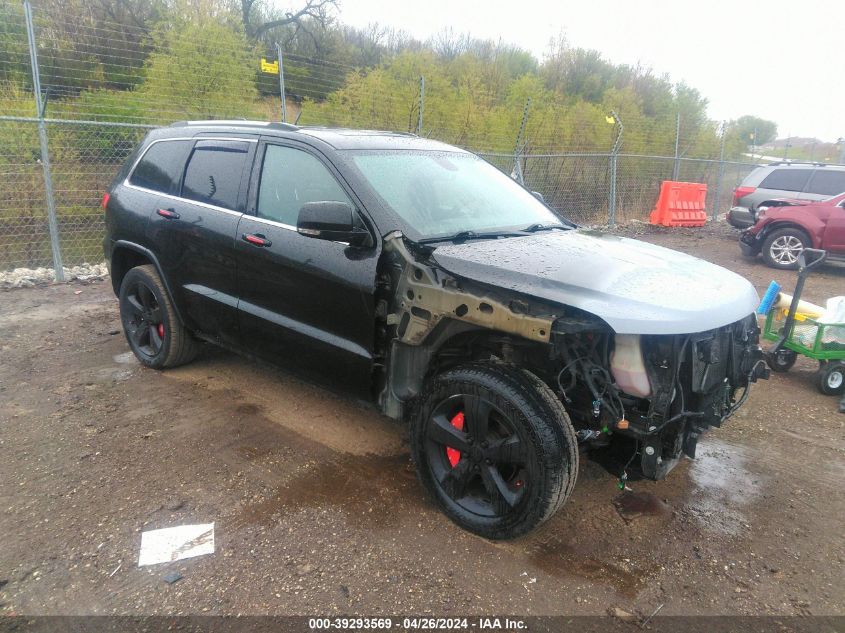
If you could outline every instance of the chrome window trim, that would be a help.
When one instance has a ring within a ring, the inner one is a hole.
[[[235,211],[221,207],[157,191],[131,184],[130,180],[140,162],[153,145],[164,142],[209,140],[216,141],[237,141],[249,143],[258,143],[258,139],[223,137],[169,137],[152,141],[136,159],[123,182],[124,186],[132,189],[162,196],[175,200],[188,202],[209,208],[239,215],[244,213]],[[187,162],[183,167],[183,171],[187,164]]]
[[[129,184],[127,179],[124,183],[124,187],[131,189],[163,197],[168,199],[191,204],[237,216],[243,216],[243,212],[233,210],[202,202],[160,192],[135,185]]]
[[[261,217],[251,214],[245,214],[248,218],[267,225],[274,226],[298,233],[298,232],[295,226],[283,223],[273,220]]]

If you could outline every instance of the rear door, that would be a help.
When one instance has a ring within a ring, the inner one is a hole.
[[[187,160],[178,196],[165,196],[154,216],[153,228],[154,239],[161,249],[161,262],[188,326],[204,333],[219,341],[235,344],[237,340],[237,308],[235,238],[237,227],[245,205],[246,184],[257,139],[202,139],[195,140]]]
[[[813,172],[813,168],[791,167],[778,167],[762,180],[754,194],[755,207],[765,200],[775,198],[800,198]]]
[[[820,200],[839,195],[845,191],[845,171],[838,170],[821,167],[815,170],[803,192],[800,197],[805,199]]]
[[[360,203],[326,158],[306,146],[292,142],[285,144],[275,139],[260,143],[250,185],[249,212],[242,217],[238,228],[237,259],[239,302],[239,322],[243,346],[255,354],[277,364],[283,364],[322,380],[326,379],[359,395],[369,396],[373,356],[375,278],[380,245],[366,248],[302,236],[295,230],[299,209],[307,202],[332,200],[346,202],[361,210]]]

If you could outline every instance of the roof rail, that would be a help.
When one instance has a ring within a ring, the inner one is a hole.
[[[818,166],[825,166],[829,164],[817,161],[805,161],[786,159],[784,159],[765,164],[768,166],[782,166],[787,165],[805,166],[809,165]]]
[[[202,126],[214,126],[219,125],[234,126],[239,125],[253,127],[263,127],[280,130],[291,131],[295,131],[300,130],[298,126],[292,124],[280,122],[257,121],[253,120],[239,119],[223,120],[213,119],[211,120],[190,120],[178,121],[170,124],[169,127]]]

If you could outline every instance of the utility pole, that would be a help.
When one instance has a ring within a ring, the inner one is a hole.
[[[283,57],[281,45],[276,42],[276,47],[279,71],[279,79],[281,103],[281,110],[282,122],[287,122],[286,109],[286,103],[285,88],[283,64]]]
[[[676,132],[674,152],[674,158],[673,175],[672,180],[677,181],[679,177],[680,164],[679,155],[679,148],[680,126],[680,111],[676,115]]]
[[[31,67],[33,86],[38,122],[38,132],[47,206],[47,216],[54,270],[56,281],[64,281],[63,266],[59,235],[49,154],[47,130],[45,121],[46,111],[46,96],[42,95],[36,43],[31,6],[28,0],[24,0],[23,4],[25,16]]]
[[[724,173],[725,164],[724,159],[725,146],[726,126],[724,120],[721,125],[720,146],[720,150],[719,167],[711,214],[712,219],[715,221],[718,216],[720,200],[719,201]],[[753,159],[753,152],[752,154],[752,161]]]
[[[419,93],[418,112],[417,131],[417,135],[422,135],[423,121],[424,103],[425,83],[424,76],[420,74],[419,85]]]
[[[521,154],[524,148],[524,138],[531,102],[531,97],[528,97],[525,104],[521,122],[514,148],[514,167],[513,172],[520,183],[524,185],[524,176],[521,163]]]

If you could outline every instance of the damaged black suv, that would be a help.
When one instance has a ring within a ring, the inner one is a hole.
[[[647,478],[662,479],[683,453],[694,457],[697,439],[707,427],[718,426],[744,402],[750,382],[768,375],[758,343],[757,294],[748,281],[719,267],[664,248],[579,228],[554,213],[543,201],[474,154],[409,134],[295,127],[284,123],[182,122],[150,133],[119,173],[104,202],[107,228],[104,246],[128,344],[143,365],[159,369],[190,362],[204,340],[333,382],[374,402],[386,416],[410,421],[413,457],[422,483],[446,514],[463,528],[490,538],[511,538],[535,528],[565,503],[577,479],[580,443],[602,443],[620,435],[635,439],[640,470]]]

